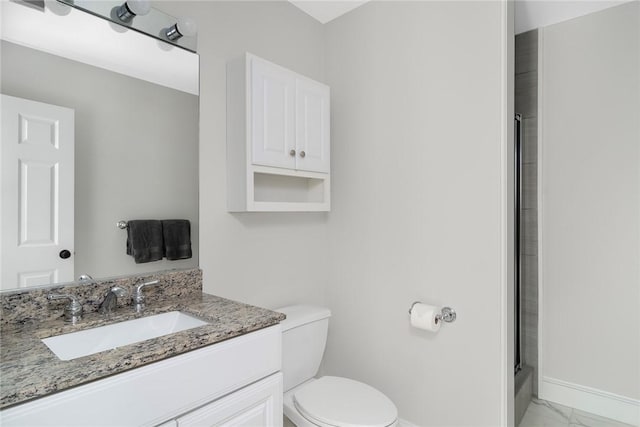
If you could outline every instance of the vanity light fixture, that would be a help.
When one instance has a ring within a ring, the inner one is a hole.
[[[126,0],[122,5],[117,8],[116,13],[117,17],[123,22],[129,22],[136,16],[140,16],[148,14],[151,9],[151,6],[149,0]]]
[[[196,53],[197,44],[196,23],[191,19],[172,16],[152,7],[152,0],[57,0],[59,2],[74,8],[143,34],[172,45]],[[56,0],[45,0],[55,2]]]
[[[189,18],[179,18],[177,22],[169,28],[165,30],[165,35],[168,40],[173,41],[177,40],[184,36],[191,37],[195,36],[197,32],[197,27],[196,22]]]

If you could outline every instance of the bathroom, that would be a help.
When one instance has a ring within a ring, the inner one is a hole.
[[[151,5],[169,15],[190,17],[197,21],[197,55],[178,49],[166,50],[159,41],[137,54],[149,63],[156,50],[178,56],[176,68],[197,66],[196,89],[182,89],[184,107],[169,109],[169,119],[149,119],[147,145],[136,145],[142,134],[123,141],[144,158],[122,173],[126,157],[89,167],[77,160],[85,154],[76,152],[76,174],[87,173],[87,180],[76,179],[74,273],[100,278],[200,267],[205,293],[270,309],[302,303],[331,309],[327,344],[319,374],[350,378],[374,386],[396,404],[400,426],[492,426],[517,424],[514,369],[513,156],[514,114],[520,113],[527,124],[538,118],[537,164],[528,157],[524,169],[538,181],[536,195],[560,181],[569,188],[537,198],[537,251],[523,254],[537,259],[541,291],[533,303],[546,317],[529,310],[522,318],[525,325],[542,325],[537,337],[525,331],[524,363],[532,367],[531,393],[569,412],[538,413],[536,405],[523,419],[527,425],[590,425],[579,411],[593,414],[594,425],[638,424],[639,392],[638,165],[638,96],[623,106],[609,104],[614,98],[598,92],[591,95],[604,110],[583,114],[609,113],[606,132],[621,131],[606,142],[608,148],[620,143],[620,162],[595,163],[606,156],[594,144],[577,157],[580,162],[561,164],[577,147],[551,153],[539,130],[565,132],[570,123],[605,125],[593,116],[584,122],[570,114],[586,102],[574,93],[542,85],[540,58],[545,66],[564,55],[547,44],[551,57],[538,51],[537,86],[531,89],[532,68],[520,68],[517,50],[524,34],[539,41],[566,40],[565,26],[619,7],[636,7],[624,16],[636,17],[632,49],[637,47],[638,1],[597,10],[591,1],[581,10],[542,8],[546,2],[349,2],[345,13],[324,23],[297,7],[309,7],[315,2],[159,2]],[[230,212],[228,208],[227,65],[248,52],[331,87],[331,155],[330,210],[317,212]],[[185,218],[191,221],[193,256],[188,260],[135,264],[125,253],[126,232],[115,227],[117,221],[138,218]],[[458,317],[435,333],[411,328],[407,311],[414,301],[454,308]],[[615,80],[624,82],[631,97],[638,86],[638,52],[619,50],[630,64]],[[127,149],[107,133],[88,160],[94,161]],[[537,113],[552,100],[572,100],[549,113],[530,114],[517,96],[535,93]],[[2,94],[38,100],[37,95],[5,93],[8,16],[3,9]],[[577,279],[545,257],[545,251],[582,269]],[[151,146],[179,120],[186,127],[160,146]],[[76,17],[79,11],[65,11],[52,1],[43,2],[61,19]],[[569,288],[553,293],[552,280],[584,284],[584,290]],[[582,236],[561,221],[569,214],[579,217]],[[37,5],[4,1],[3,6],[38,12]],[[56,84],[71,88],[87,83],[56,77]],[[589,248],[585,260],[565,258],[579,248]],[[128,132],[126,117],[104,124]],[[127,35],[114,24],[96,24],[122,37]],[[547,133],[548,141],[572,137]],[[612,277],[602,286],[588,280]],[[580,384],[580,396],[566,392]],[[159,156],[171,161],[158,169]],[[76,131],[76,147],[86,138]],[[628,126],[620,131],[616,116]],[[587,136],[599,128],[582,128]],[[531,142],[531,126],[523,144]],[[135,94],[127,102],[148,96]]]

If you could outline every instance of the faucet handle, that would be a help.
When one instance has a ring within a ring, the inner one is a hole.
[[[145,299],[145,297],[143,293],[142,294],[142,289],[147,286],[157,284],[161,281],[157,280],[152,280],[154,281],[145,282],[140,284],[136,286],[134,294],[132,299],[135,304],[140,305],[144,303]]]
[[[75,323],[76,321],[81,319],[83,312],[83,307],[74,296],[67,294],[48,294],[46,298],[50,301],[62,299],[68,299],[70,302],[65,307],[64,313],[65,321],[71,322]]]

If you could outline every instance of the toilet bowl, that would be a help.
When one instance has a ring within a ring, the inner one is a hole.
[[[381,392],[366,384],[348,378],[329,376],[315,378],[325,349],[330,311],[325,308],[299,305],[280,308],[276,310],[287,315],[287,319],[281,322],[283,336],[282,345],[283,360],[282,367],[284,382],[283,410],[288,419],[298,427],[391,427],[397,425],[397,409],[391,400]]]

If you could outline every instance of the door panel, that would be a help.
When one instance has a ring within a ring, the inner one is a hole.
[[[261,426],[278,427],[282,426],[283,421],[282,404],[283,391],[282,386],[282,375],[280,372],[246,387],[177,419],[179,427],[198,427],[209,426],[240,427],[244,426],[249,427]]]
[[[59,186],[58,171],[58,164],[19,160],[20,177],[18,182],[19,202],[19,218],[18,222],[19,232],[19,247],[42,245],[57,245],[58,237],[57,222],[55,217],[56,213],[56,206],[58,206],[57,195]]]
[[[252,57],[251,64],[252,85],[251,90],[252,103],[251,120],[253,156],[251,161],[255,164],[293,169],[295,165],[295,156],[290,155],[290,150],[295,149],[295,126],[294,115],[295,93],[295,79],[291,73],[276,66]]]
[[[57,277],[58,269],[50,269],[52,270],[40,271],[22,272],[18,272],[18,284],[17,286],[22,288],[27,287],[36,286],[45,283],[58,283]]]
[[[330,148],[330,121],[329,112],[330,96],[328,87],[316,82],[304,79],[296,79],[296,123],[297,169],[302,170],[329,173]]]
[[[12,288],[38,285],[74,280],[73,258],[61,259],[59,254],[64,248],[73,253],[74,237],[74,111],[70,109],[8,96],[2,94],[2,146],[1,157],[2,173],[1,178],[2,206],[0,210],[0,229],[2,233],[0,288]]]

